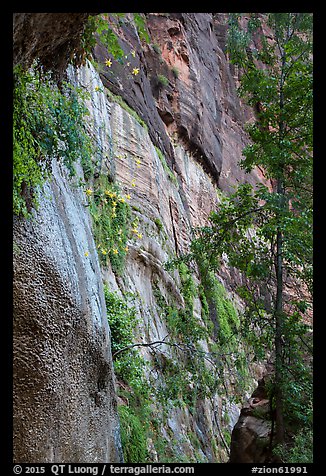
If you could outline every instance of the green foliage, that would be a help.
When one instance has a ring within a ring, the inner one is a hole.
[[[117,60],[121,63],[125,57],[125,53],[120,44],[118,35],[113,31],[112,27],[115,23],[122,24],[126,13],[102,13],[99,15],[90,15],[86,24],[82,37],[82,47],[90,59],[92,50],[95,46],[97,41],[99,41],[107,48],[107,53]],[[138,33],[140,39],[148,43],[151,41],[147,30],[145,18],[142,13],[134,13],[133,21]]]
[[[278,178],[281,171],[289,191],[302,186],[302,182],[311,185],[312,169],[312,127],[313,99],[312,76],[312,14],[270,13],[268,17],[268,22],[274,33],[274,44],[268,45],[265,36],[260,36],[264,41],[259,51],[250,49],[251,31],[245,32],[240,28],[235,17],[239,18],[240,14],[231,14],[229,34],[229,52],[233,61],[243,68],[239,93],[249,105],[256,106],[259,100],[259,121],[247,126],[252,142],[243,151],[245,158],[242,164],[246,171],[250,171],[256,165],[264,166],[264,171],[269,177]],[[263,61],[268,68],[261,68],[256,60]],[[258,18],[254,17],[255,22],[259,24]],[[257,54],[254,58],[252,51]]]
[[[92,144],[84,128],[84,117],[88,112],[82,101],[85,97],[85,93],[67,83],[63,83],[60,89],[49,77],[41,76],[34,71],[24,71],[18,66],[14,71],[13,131],[13,165],[14,179],[13,196],[14,214],[26,216],[30,215],[26,204],[30,202],[29,208],[38,206],[38,194],[46,179],[50,177],[51,161],[54,157],[64,163],[72,176],[75,172],[73,163],[79,160],[83,163],[91,163]]]
[[[157,287],[154,291],[154,294],[162,312],[162,317],[164,317],[171,335],[177,338],[178,342],[192,343],[192,344],[196,343],[202,338],[207,337],[207,331],[198,321],[198,320],[194,314],[193,299],[197,294],[197,288],[192,277],[192,275],[186,264],[181,261],[177,263],[177,265],[181,282],[181,292],[184,299],[184,307],[179,309],[174,306],[169,306]]]
[[[198,295],[201,302],[202,309],[201,314],[201,316],[207,327],[208,326],[213,323],[209,320],[209,307],[204,286],[201,283],[198,287]]]
[[[152,43],[153,50],[159,55],[163,54],[162,53],[162,52],[159,45],[155,43],[153,45]]]
[[[174,65],[171,69],[172,72],[175,78],[178,78],[180,73],[178,68],[175,66]]]
[[[110,183],[107,176],[102,175],[95,184],[93,193],[89,198],[89,208],[93,221],[93,229],[95,242],[97,246],[101,263],[106,266],[110,261],[113,271],[118,274],[121,274],[123,269],[126,253],[127,255],[127,241],[130,235],[131,216],[130,207],[126,200],[120,193],[118,185]]]
[[[123,97],[113,94],[111,91],[107,90],[107,95],[110,100],[115,102],[118,104],[132,116],[145,130],[149,130],[147,125],[140,117],[137,113],[137,112],[132,109],[122,98]]]
[[[240,323],[239,319],[238,314],[231,301],[226,296],[225,290],[222,284],[215,280],[214,281],[212,276],[211,279],[214,285],[214,293],[212,297],[212,300],[216,305],[219,327],[219,340],[225,343],[229,342],[233,335],[237,333]]]
[[[143,463],[148,461],[147,438],[148,423],[140,420],[139,416],[136,415],[131,408],[125,405],[121,405],[118,407],[121,429],[121,440],[125,463]]]
[[[188,405],[192,403],[194,395],[191,389],[191,375],[186,368],[183,368],[171,359],[165,357],[162,365],[161,363],[161,371],[164,377],[164,383],[156,388],[156,397],[162,407],[167,411],[173,407],[179,407],[182,405]]]
[[[282,461],[288,464],[309,463],[313,463],[313,432],[311,428],[307,429],[306,428],[300,430],[293,438],[293,442],[279,446],[274,449],[273,453],[280,457]]]
[[[311,372],[307,339],[307,327],[303,325],[302,318],[308,307],[303,303],[312,286],[312,51],[312,15],[303,13],[273,13],[264,15],[271,29],[272,40],[267,41],[262,32],[259,15],[249,14],[247,32],[240,27],[240,14],[229,14],[228,52],[232,62],[239,67],[240,83],[239,92],[245,102],[256,109],[256,121],[248,124],[247,128],[251,141],[245,148],[241,165],[247,173],[257,166],[262,167],[267,178],[272,179],[272,187],[260,186],[254,189],[248,184],[240,185],[232,195],[221,199],[218,211],[211,215],[211,226],[199,229],[192,245],[192,255],[200,262],[205,260],[209,269],[218,269],[222,257],[243,274],[243,285],[237,290],[247,306],[240,330],[253,346],[257,358],[262,358],[273,349],[275,356],[275,372],[273,400],[278,417],[277,436],[281,441],[284,430],[281,423],[283,415],[287,425],[297,430],[307,424],[311,399]],[[295,282],[303,291],[296,306],[288,307],[285,302],[285,276],[287,281]],[[257,49],[252,41],[253,32],[261,38]],[[225,340],[231,334],[222,317]]]
[[[216,322],[211,327],[215,335],[215,343],[210,345],[213,358],[216,362],[216,369],[220,382],[218,382],[219,389],[219,393],[222,394],[227,390],[221,386],[221,381],[228,381],[228,373],[231,368],[236,376],[235,393],[239,395],[243,394],[249,386],[250,377],[248,365],[248,355],[251,349],[251,344],[249,347],[243,337],[240,318],[239,314],[230,298],[228,298],[224,286],[218,280],[214,274],[210,269],[207,260],[197,261],[200,272],[203,292],[205,300],[202,297],[202,302],[206,300],[206,306],[208,317],[210,317],[209,307],[209,303],[214,314],[216,313]]]
[[[158,82],[161,86],[166,87],[169,85],[169,81],[167,77],[163,75],[159,74],[158,73],[157,78]]]
[[[162,231],[163,227],[163,225],[160,219],[159,218],[155,218],[154,221],[155,224],[159,232]]]
[[[145,18],[144,18],[143,14],[138,13],[134,13],[134,20],[140,39],[148,43],[150,42],[150,38],[149,34],[147,30]]]
[[[112,354],[114,354],[118,351],[128,346],[133,343],[133,335],[136,324],[137,325],[138,321],[135,308],[127,304],[126,300],[120,297],[115,292],[110,292],[108,286],[104,285],[104,294],[107,312],[107,317],[111,331],[111,338]]]
[[[188,267],[185,263],[181,261],[176,268],[178,269],[181,282],[181,292],[184,298],[185,302],[185,308],[188,313],[193,315],[193,300],[197,293],[196,285],[195,284],[191,273]]]
[[[148,461],[147,445],[147,438],[149,431],[149,418],[150,410],[149,387],[144,378],[144,371],[145,361],[139,354],[135,347],[131,347],[134,342],[134,334],[138,321],[135,307],[129,304],[125,298],[119,297],[115,292],[111,292],[105,284],[104,289],[104,293],[107,311],[107,317],[111,332],[111,343],[114,367],[115,373],[119,380],[124,382],[130,390],[129,391],[123,390],[124,386],[119,388],[119,393],[121,397],[128,400],[128,405],[122,405],[118,407],[120,419],[122,444],[125,462],[144,462]]]
[[[184,309],[169,305],[164,297],[161,293],[158,287],[154,288],[154,294],[161,316],[165,320],[170,336],[170,340],[178,345],[183,354],[182,360],[184,364],[177,363],[165,356],[163,361],[158,360],[156,365],[160,368],[160,372],[164,377],[164,383],[156,388],[156,392],[157,398],[166,411],[173,406],[188,405],[194,405],[200,394],[203,397],[211,392],[212,388],[207,385],[207,378],[211,374],[204,374],[205,366],[203,360],[203,355],[198,341],[203,338],[207,338],[207,331],[198,321],[193,312],[193,300],[196,293],[196,289],[191,274],[185,265],[180,263],[182,286],[181,291],[183,295],[185,303]]]
[[[240,393],[245,391],[248,385],[249,375],[245,351],[239,347],[239,330],[240,322],[238,314],[221,283],[210,272],[208,276],[203,273],[201,286],[197,287],[193,279],[191,271],[181,258],[168,264],[167,269],[178,267],[181,283],[181,292],[184,299],[184,307],[180,308],[169,305],[157,287],[154,293],[162,317],[166,322],[172,341],[178,343],[179,348],[183,351],[184,367],[180,373],[180,365],[176,366],[173,362],[164,361],[164,365],[160,365],[161,372],[164,376],[165,385],[158,389],[159,397],[163,404],[168,407],[182,401],[187,405],[194,406],[197,399],[212,397],[217,390],[221,395],[228,391],[225,383],[228,379],[229,370],[235,367],[239,378],[236,388],[236,392]],[[201,324],[194,312],[194,297],[200,297],[202,304],[202,317],[205,325]],[[210,318],[209,302],[215,307],[217,315],[217,323],[218,332],[214,338],[214,326]],[[211,340],[215,341],[210,347],[210,353],[204,352],[200,344],[201,340]],[[179,377],[175,378],[178,371]]]
[[[283,351],[284,353],[284,364],[283,393],[285,402],[284,409],[284,417],[288,426],[296,430],[303,428],[307,429],[312,426],[313,385],[312,378],[312,360],[311,355],[313,351],[312,346],[312,337],[308,327],[302,320],[302,315],[298,312],[294,312],[285,316],[283,329],[286,340]]]
[[[175,176],[171,170],[167,163],[164,155],[161,150],[157,147],[155,145],[155,149],[163,168],[167,175],[169,179],[173,184],[177,186],[178,184],[178,182]]]
[[[229,13],[228,25],[227,46],[227,53],[229,54],[231,63],[236,64],[242,66],[246,59],[246,48],[248,47],[250,39],[248,34],[241,28],[239,22],[241,15],[240,13]]]
[[[88,20],[83,33],[82,40],[82,46],[89,56],[96,44],[96,36],[102,44],[106,47],[108,52],[116,59],[120,59],[124,57],[124,52],[119,43],[119,39],[113,31],[108,20],[107,15],[111,15],[113,18],[121,14],[102,14],[98,15],[89,16]]]

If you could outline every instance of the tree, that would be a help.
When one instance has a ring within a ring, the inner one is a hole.
[[[251,339],[262,344],[265,354],[270,347],[274,356],[274,377],[272,395],[275,408],[275,443],[284,443],[285,427],[284,418],[289,416],[284,403],[297,398],[289,382],[298,383],[298,372],[302,378],[304,365],[302,345],[307,348],[306,336],[308,329],[302,320],[309,306],[312,291],[312,13],[272,13],[260,15],[251,14],[244,31],[245,18],[240,14],[230,14],[228,42],[228,52],[231,62],[237,65],[240,77],[240,94],[246,104],[256,109],[256,118],[248,124],[247,129],[251,142],[243,151],[242,167],[248,173],[257,165],[264,170],[267,185],[262,184],[254,188],[248,184],[240,185],[235,192],[221,201],[218,211],[211,214],[211,226],[197,230],[197,237],[192,244],[192,255],[198,260],[206,259],[209,267],[215,269],[219,265],[222,256],[228,260],[228,264],[238,269],[243,275],[243,284],[238,290],[246,305],[246,319],[243,323],[243,330],[250,331]],[[310,392],[309,375],[305,372],[306,391]],[[290,287],[300,288],[296,294],[290,291]],[[293,366],[293,360],[303,365]],[[269,39],[264,34],[267,28]]]

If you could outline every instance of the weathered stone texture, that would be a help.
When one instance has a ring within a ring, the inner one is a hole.
[[[52,182],[46,185],[39,209],[29,221],[16,219],[14,226],[14,319],[13,324],[14,342],[14,462],[121,462],[121,453],[109,334],[99,266],[92,235],[90,221],[86,210],[82,191],[70,188],[60,167],[54,161]],[[85,251],[89,251],[89,256],[85,257]]]
[[[94,15],[94,13],[14,13],[13,18],[13,63],[15,67],[18,64],[28,68],[36,58],[44,68],[50,70],[58,76],[62,75],[65,71],[69,62],[73,57],[77,58],[82,53],[81,48],[81,37],[85,27],[89,15]]]

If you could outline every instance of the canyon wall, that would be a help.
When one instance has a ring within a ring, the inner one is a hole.
[[[67,176],[54,160],[52,180],[44,187],[44,196],[37,213],[29,220],[16,219],[14,225],[14,376],[14,458],[16,462],[86,462],[121,461],[121,452],[109,332],[98,259],[95,252],[85,261],[84,250],[94,248],[90,218],[84,206],[82,192],[68,184]]]
[[[99,264],[99,244],[93,239],[94,227],[83,188],[78,186],[78,178],[83,178],[83,169],[77,165],[77,177],[70,179],[63,165],[53,161],[52,179],[44,187],[40,206],[31,219],[14,218],[14,457],[16,462],[119,462],[123,461],[117,404],[126,406],[128,385],[114,376],[103,285],[122,299],[131,294],[138,319],[133,342],[141,344],[137,351],[147,364],[143,374],[151,386],[151,418],[159,438],[147,441],[150,462],[175,461],[226,462],[229,455],[230,433],[240,414],[241,402],[256,386],[255,378],[248,378],[246,394],[236,394],[237,369],[231,369],[224,384],[226,393],[198,396],[190,407],[180,394],[179,402],[169,401],[168,411],[163,409],[157,390],[167,386],[167,376],[157,361],[169,362],[178,368],[181,375],[189,373],[189,355],[176,347],[166,312],[167,308],[184,309],[186,305],[181,273],[167,268],[166,263],[188,251],[193,236],[193,227],[204,225],[210,212],[216,208],[221,193],[231,191],[233,185],[246,180],[254,184],[262,177],[258,170],[245,177],[238,164],[247,139],[243,127],[251,113],[240,104],[236,94],[235,80],[225,55],[225,19],[222,14],[146,14],[152,43],[141,42],[131,18],[127,16],[114,26],[127,57],[124,63],[113,60],[110,67],[104,64],[109,55],[99,43],[94,50],[95,66],[88,62],[78,69],[67,69],[72,82],[89,92],[87,130],[96,139],[97,153],[93,158],[97,173],[87,184],[93,191],[100,175],[119,185],[123,197],[127,197],[133,222],[137,224],[137,237],[129,239],[123,273],[116,273],[109,264]],[[239,310],[242,304],[234,291],[239,278],[225,265],[217,279],[225,291],[224,299]],[[200,340],[196,349],[208,355],[216,342],[219,325],[218,307],[211,305],[207,313],[214,326],[210,337]],[[195,292],[192,301],[194,318],[200,326],[206,326],[202,300]],[[199,272],[194,268],[190,274],[197,290],[200,283]],[[197,391],[196,382],[191,382],[188,389],[191,394]],[[258,365],[254,377],[260,379],[262,370]],[[155,351],[147,343],[161,342]],[[168,451],[160,449],[163,443]]]

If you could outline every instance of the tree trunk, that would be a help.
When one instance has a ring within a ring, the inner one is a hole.
[[[274,391],[275,399],[276,425],[276,432],[275,439],[277,444],[284,442],[284,429],[283,406],[283,394],[282,390],[283,382],[283,339],[282,335],[283,321],[283,270],[282,247],[283,238],[282,234],[279,230],[277,233],[277,246],[276,269],[277,287],[276,294],[275,317],[275,393]]]

